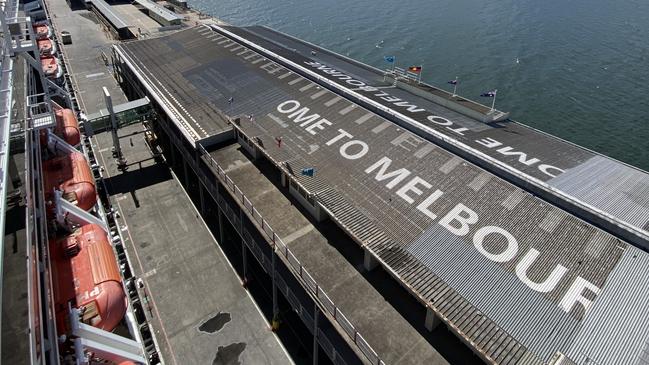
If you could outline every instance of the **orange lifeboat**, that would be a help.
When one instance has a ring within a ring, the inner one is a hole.
[[[63,71],[61,67],[60,62],[57,57],[51,56],[44,56],[40,58],[42,68],[44,73],[49,79],[54,80],[58,80],[62,77]]]
[[[37,22],[32,25],[36,39],[38,40],[52,37],[52,31],[50,25],[46,22]]]
[[[81,137],[78,120],[72,110],[68,108],[63,108],[54,103],[53,102],[56,120],[56,125],[53,130],[54,134],[63,139],[69,144],[76,147],[80,142]],[[44,129],[41,134],[41,144],[43,145],[47,144],[47,135]]]
[[[53,55],[55,54],[57,50],[56,45],[53,41],[47,38],[45,38],[37,40],[37,46],[39,50],[40,55],[42,56],[46,56]]]
[[[69,145],[75,146],[80,143],[80,135],[79,124],[74,112],[70,109],[66,108],[59,108],[55,109],[56,125],[54,129],[54,133],[58,136],[64,139]]]
[[[86,210],[90,209],[95,205],[97,198],[93,175],[87,161],[81,153],[77,152],[51,159],[43,162],[45,197],[47,201],[54,199],[54,189],[60,189],[63,193],[63,198],[75,204],[80,208]]]
[[[50,252],[53,262],[52,276],[54,285],[54,298],[56,309],[57,326],[60,334],[69,331],[68,310],[68,303],[80,310],[82,322],[107,331],[112,331],[124,317],[127,307],[126,300],[116,259],[106,233],[100,226],[93,224],[88,224],[81,227],[65,238],[50,242]]]

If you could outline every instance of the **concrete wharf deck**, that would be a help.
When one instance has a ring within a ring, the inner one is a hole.
[[[109,194],[121,213],[120,223],[126,230],[125,247],[133,262],[135,276],[143,279],[150,309],[146,312],[152,323],[161,352],[167,364],[210,364],[219,356],[218,351],[234,344],[243,344],[242,352],[234,357],[245,363],[286,364],[292,361],[253,301],[242,286],[240,280],[181,186],[167,165],[154,161],[141,133],[131,136],[132,132],[143,132],[142,125],[132,125],[121,130],[123,151],[130,165],[127,172],[119,172],[111,153],[112,140],[109,131],[93,137],[93,142],[107,173],[106,183]],[[231,319],[222,324],[222,328],[211,333],[199,327],[218,316],[226,316]]]

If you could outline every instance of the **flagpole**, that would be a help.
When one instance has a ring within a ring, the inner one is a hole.
[[[423,71],[423,66],[424,65],[420,66],[419,78],[418,79],[418,84],[422,83],[421,82],[422,75]]]
[[[495,107],[495,103],[497,95],[497,88],[494,92],[494,97],[492,103],[491,111],[493,112]]]
[[[456,76],[454,87],[453,93],[453,97],[457,96],[456,95],[457,86],[458,82],[458,76]]]

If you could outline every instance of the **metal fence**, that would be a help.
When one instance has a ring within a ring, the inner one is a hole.
[[[329,315],[335,320],[370,363],[378,365],[385,364],[354,326],[338,308],[301,263],[288,247],[274,231],[268,223],[240,189],[225,172],[219,163],[215,161],[202,145],[198,144],[197,147],[200,155],[204,156],[210,165],[227,188],[239,202],[252,219],[260,227],[271,243],[272,247],[285,258],[294,274],[308,291],[314,296]],[[220,204],[233,221],[241,225],[242,223],[237,214],[229,208],[228,204]],[[291,303],[292,291],[285,292]],[[342,359],[338,359],[336,363],[340,363]]]

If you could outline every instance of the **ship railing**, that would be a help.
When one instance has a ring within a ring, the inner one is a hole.
[[[10,37],[6,23],[1,25],[2,34],[0,38],[0,144],[0,254],[0,282],[3,282],[4,258],[4,253],[5,221],[7,210],[7,197],[9,177],[8,172],[9,168],[10,142],[10,131],[12,119],[14,111],[12,107],[13,99],[13,60],[10,56],[9,43],[6,38]],[[11,0],[2,2],[0,11],[2,12],[1,21],[5,23],[8,17],[13,17],[16,10],[16,1]],[[2,290],[0,287],[0,311],[2,308]]]
[[[283,241],[275,232],[269,224],[242,191],[227,174],[221,166],[207,151],[202,145],[197,144],[198,151],[207,161],[217,174],[227,188],[241,204],[253,219],[261,228],[269,240],[275,251],[280,253],[287,261],[291,270],[303,285],[317,300],[320,306],[329,317],[333,319],[371,364],[380,365],[385,364],[376,352],[351,322],[335,304]]]

